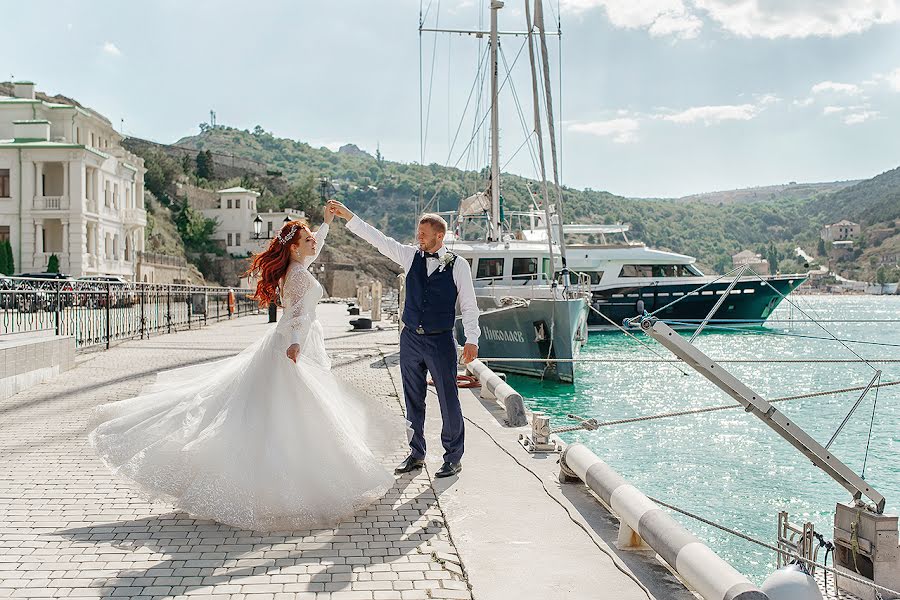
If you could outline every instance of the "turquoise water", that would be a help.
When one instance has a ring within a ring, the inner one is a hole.
[[[793,522],[813,521],[818,531],[832,538],[834,503],[850,499],[849,494],[754,416],[739,409],[607,427],[561,435],[566,442],[583,442],[644,493],[774,544],[777,512],[787,510]],[[543,382],[523,377],[510,376],[510,383],[525,396],[529,408],[552,414],[554,427],[572,423],[564,417],[569,412],[603,421],[735,402],[697,373],[679,364],[689,375],[685,376],[669,364],[636,362],[659,357],[621,333],[592,334],[581,357],[634,360],[621,363],[581,363],[575,386]],[[767,331],[829,337],[817,324],[771,323],[748,332],[704,331],[694,344],[714,359],[853,359],[853,354],[837,342],[771,335]],[[737,364],[722,365],[767,399],[867,384],[875,372],[865,364]],[[900,386],[879,389],[864,478],[887,498],[887,512],[900,512]],[[775,567],[773,552],[677,514],[678,520],[740,571],[759,584]],[[900,319],[900,297],[791,296],[792,300],[816,319]],[[859,392],[777,403],[777,407],[824,445],[858,397]],[[892,323],[822,323],[838,338],[879,342],[887,346],[849,344],[862,358],[900,358],[900,322]],[[830,449],[858,474],[862,469],[875,396],[872,389]],[[883,371],[882,382],[900,380],[900,363],[875,365]],[[803,318],[800,313],[783,302],[771,319]],[[667,350],[646,336],[638,335],[664,358],[673,358]]]

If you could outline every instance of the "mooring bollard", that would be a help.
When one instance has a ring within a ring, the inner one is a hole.
[[[481,384],[481,397],[496,399],[506,409],[507,422],[510,427],[520,427],[528,424],[522,396],[481,361],[476,359],[467,364],[467,370],[478,379]]]

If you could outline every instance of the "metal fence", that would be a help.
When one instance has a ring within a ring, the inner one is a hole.
[[[71,279],[66,277],[52,278],[49,273],[47,278],[0,277],[0,334],[46,331],[75,337],[77,348],[108,347],[116,341],[142,338],[200,327],[207,323],[260,312],[257,303],[249,297],[252,292],[246,289],[170,284],[135,283],[112,280]]]

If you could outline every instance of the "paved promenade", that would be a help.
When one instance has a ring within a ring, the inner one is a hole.
[[[461,396],[467,420],[467,452],[460,477],[434,481],[430,475],[440,463],[440,419],[436,401],[428,405],[429,468],[417,474],[399,477],[394,488],[379,503],[332,530],[262,533],[239,530],[172,511],[168,506],[148,503],[107,471],[85,443],[86,416],[93,406],[135,395],[159,370],[222,358],[239,352],[267,330],[264,316],[252,316],[195,330],[121,344],[108,351],[79,355],[75,369],[0,402],[0,598],[119,597],[152,598],[171,597],[272,600],[503,599],[525,597],[606,599],[691,598],[670,574],[649,557],[618,552],[609,545],[615,537],[614,524],[580,486],[561,486],[555,481],[556,458],[533,458],[515,448],[516,431],[501,426],[496,409],[467,391]],[[336,372],[400,412],[396,330],[349,333],[344,305],[323,305],[320,310]],[[388,459],[399,463],[403,454]]]

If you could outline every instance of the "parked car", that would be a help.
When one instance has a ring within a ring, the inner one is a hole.
[[[70,307],[75,304],[74,293],[76,281],[73,277],[60,273],[35,272],[37,273],[22,273],[14,276],[25,279],[18,282],[19,290],[33,290],[33,293],[20,294],[19,308],[28,312],[32,312],[43,309],[50,310],[56,310],[57,299],[62,307]]]
[[[103,276],[89,276],[78,278],[77,285],[78,289],[84,291],[83,298],[90,306],[105,307],[107,299],[106,292],[108,288],[112,308],[130,307],[138,302],[139,298],[135,286],[119,276],[101,275]]]

